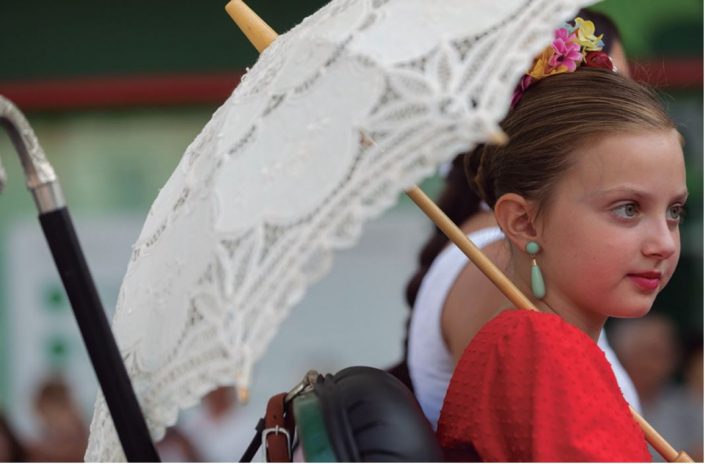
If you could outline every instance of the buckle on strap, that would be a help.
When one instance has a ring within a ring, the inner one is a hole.
[[[285,436],[287,444],[288,457],[290,461],[292,459],[291,446],[291,439],[289,431],[285,427],[281,427],[277,424],[275,427],[267,428],[263,430],[261,435],[262,445],[264,457],[264,462],[269,462],[267,458],[267,453],[268,447],[267,442],[267,438],[269,434],[274,433],[275,435],[282,434]]]

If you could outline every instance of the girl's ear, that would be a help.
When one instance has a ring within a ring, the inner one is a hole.
[[[494,208],[495,216],[498,224],[506,236],[518,249],[523,250],[528,242],[537,240],[537,232],[533,222],[533,204],[520,195],[513,193],[509,193],[501,196],[497,201]]]

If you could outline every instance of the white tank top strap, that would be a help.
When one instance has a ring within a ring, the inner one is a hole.
[[[468,259],[457,246],[451,243],[435,259],[424,277],[418,292],[412,313],[409,331],[408,360],[410,376],[421,407],[435,429],[441,407],[455,364],[453,359],[444,342],[441,325],[441,312],[449,292],[463,269],[468,263]],[[473,232],[467,236],[478,248],[482,248],[498,240],[503,239],[504,235],[498,227],[490,227]]]

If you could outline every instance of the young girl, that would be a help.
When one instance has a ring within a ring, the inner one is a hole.
[[[408,363],[408,379],[423,411],[435,430],[441,408],[454,367],[469,342],[481,327],[500,312],[502,295],[480,270],[455,246],[450,246],[447,237],[437,228],[434,234],[420,253],[419,268],[407,286],[407,300],[413,309],[410,319],[406,357],[403,364],[391,371],[401,378]],[[462,154],[454,160],[446,178],[444,189],[437,203],[455,223],[459,224],[468,237],[501,269],[505,270],[509,262],[509,247],[490,210],[470,188],[465,175]],[[619,31],[608,17],[597,13],[581,10],[578,16],[594,22],[596,29],[602,33],[605,52],[609,53],[613,63],[621,74],[628,75],[628,66],[621,49]],[[628,403],[639,412],[640,406],[636,389],[609,345],[603,331],[597,343],[605,353],[615,373],[619,385]]]
[[[509,277],[532,300],[540,312],[519,309],[503,311],[479,330],[465,350],[453,375],[438,423],[438,437],[449,460],[518,461],[649,461],[644,435],[633,420],[605,356],[595,344],[607,317],[637,317],[646,314],[675,269],[680,249],[678,226],[687,195],[681,138],[653,92],[611,71],[607,55],[594,55],[584,43],[571,59],[570,30],[555,35],[566,43],[541,55],[522,87],[525,91],[502,125],[510,140],[506,146],[483,146],[466,157],[468,172],[478,192],[490,207],[510,246]],[[575,64],[560,69],[566,59]],[[501,307],[511,308],[507,300]]]

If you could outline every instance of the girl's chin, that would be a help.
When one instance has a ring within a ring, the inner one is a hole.
[[[610,310],[609,317],[622,318],[637,318],[642,317],[649,313],[653,305],[658,294],[658,291],[646,293],[629,288],[628,290],[615,298],[603,302]]]
[[[639,318],[644,316],[649,313],[652,307],[653,301],[648,304],[631,306],[632,307],[624,307],[610,314],[610,317],[619,318]]]

